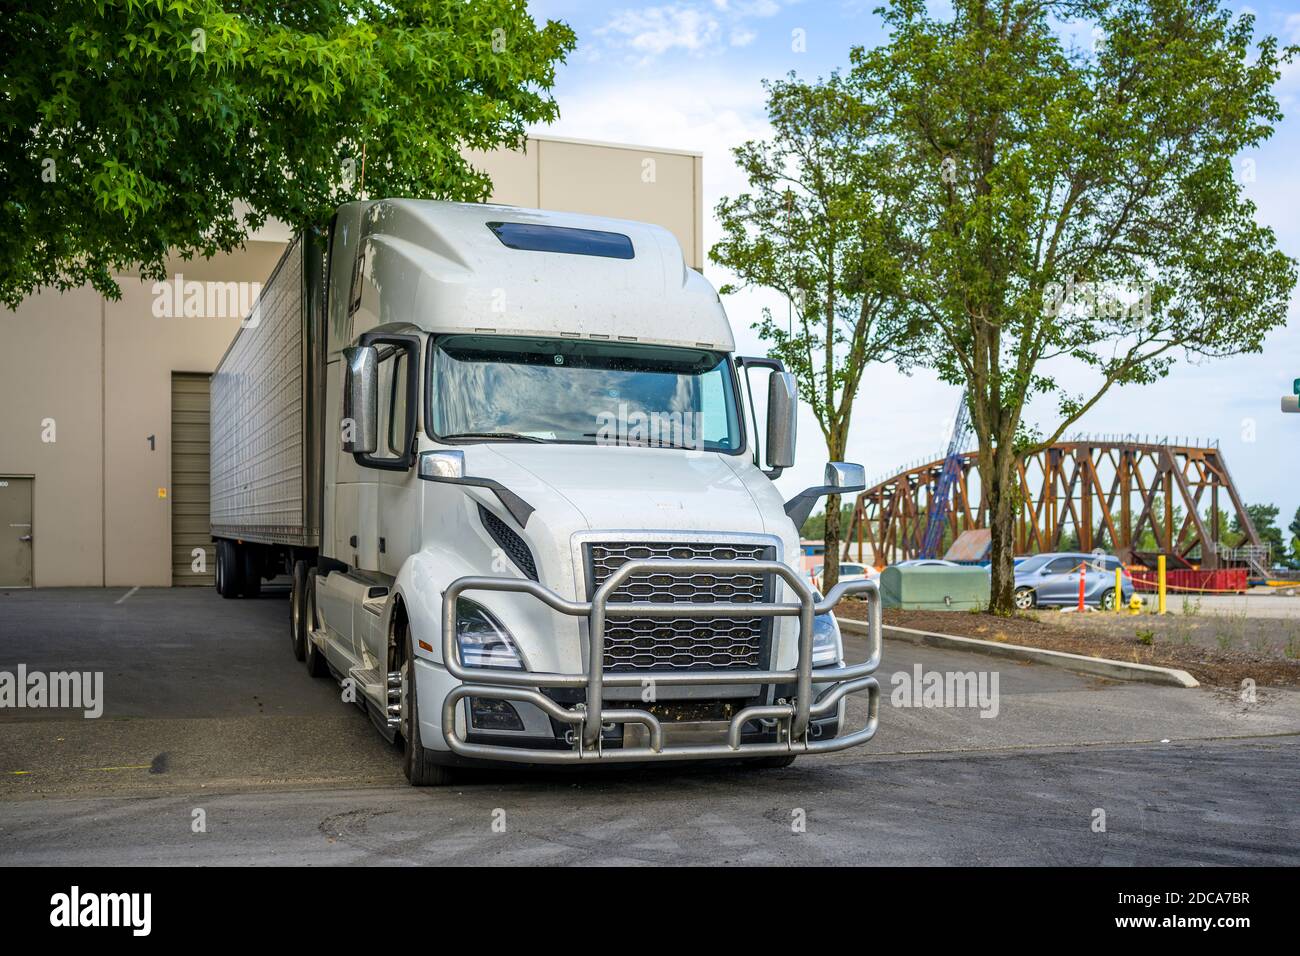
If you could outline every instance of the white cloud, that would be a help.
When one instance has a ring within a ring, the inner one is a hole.
[[[1300,42],[1300,14],[1290,14],[1285,19],[1282,31],[1284,39],[1292,43]]]
[[[747,140],[768,136],[764,93],[756,76],[737,76],[722,70],[656,71],[628,74],[617,84],[585,83],[571,90],[562,82],[556,93],[561,118],[543,131],[556,135],[700,151],[704,154],[706,239],[716,241],[710,214],[719,197],[744,189],[745,179],[732,161],[731,150]]]
[[[591,33],[606,45],[639,54],[643,63],[675,50],[694,55],[715,52],[728,46],[745,47],[757,37],[757,33],[745,25],[746,21],[772,17],[781,10],[778,0],[712,0],[706,3],[683,0],[667,4],[618,10],[606,23]]]
[[[628,47],[644,55],[656,56],[677,48],[694,53],[715,46],[721,33],[719,22],[712,15],[701,10],[675,5],[620,11],[605,26],[594,31],[598,36],[615,38]]]

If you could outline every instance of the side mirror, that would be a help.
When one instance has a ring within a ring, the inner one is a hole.
[[[792,467],[795,461],[797,414],[797,400],[794,376],[785,372],[773,372],[769,378],[767,421],[766,459],[769,469],[780,469]]]
[[[785,503],[784,509],[797,528],[801,528],[808,518],[815,503],[823,496],[834,494],[854,494],[864,491],[866,487],[865,470],[862,465],[839,462],[827,463],[824,473],[824,485],[807,488]]]
[[[866,486],[865,468],[860,464],[841,462],[831,462],[826,465],[824,473],[824,485],[829,488],[841,489],[847,492],[856,492],[864,490]]]
[[[446,451],[427,451],[420,454],[418,460],[418,477],[424,480],[437,481],[455,481],[465,477],[464,451],[458,450],[448,450]]]
[[[356,346],[343,349],[345,368],[343,415],[345,422],[343,433],[343,451],[353,454],[374,454],[378,447],[378,350],[372,346]]]

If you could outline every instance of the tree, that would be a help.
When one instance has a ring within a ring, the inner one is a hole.
[[[1300,507],[1298,507],[1295,516],[1287,528],[1292,533],[1291,543],[1292,559],[1293,563],[1300,562]]]
[[[556,65],[575,44],[571,29],[553,21],[538,29],[522,0],[331,0],[296,5],[270,0],[106,0],[94,4],[49,0],[11,9],[0,25],[0,59],[4,80],[0,117],[0,299],[13,309],[37,287],[73,288],[88,282],[108,297],[120,294],[112,274],[141,268],[145,279],[163,279],[168,254],[210,256],[235,249],[270,216],[299,227],[323,221],[338,203],[367,194],[474,200],[486,198],[491,183],[464,160],[460,150],[519,146],[528,124],[553,120],[557,111],[549,93]]]
[[[720,201],[715,209],[724,236],[710,251],[710,260],[734,272],[739,282],[722,286],[723,295],[745,286],[763,286],[780,291],[791,302],[792,318],[789,326],[766,310],[755,327],[798,382],[799,396],[812,407],[832,462],[845,459],[855,396],[868,362],[896,362],[905,367],[918,345],[919,335],[907,335],[908,323],[895,294],[903,270],[897,225],[905,192],[897,187],[890,144],[878,143],[880,110],[857,102],[838,75],[809,84],[790,75],[786,80],[765,84],[773,136],[770,142],[748,142],[733,151],[748,179],[750,191]],[[837,582],[842,521],[840,495],[825,500],[825,585]]]
[[[1249,519],[1262,543],[1270,548],[1274,560],[1281,560],[1285,554],[1282,532],[1276,523],[1280,510],[1278,506],[1266,504],[1246,504],[1245,509]],[[1235,515],[1232,520],[1231,531],[1243,539],[1246,537],[1245,530]]]
[[[825,534],[826,514],[824,510],[810,515],[800,530],[801,539],[808,540],[824,539]],[[841,527],[846,527],[852,519],[853,511],[853,505],[842,505],[840,513]]]
[[[907,208],[913,215],[903,233],[915,246],[918,267],[905,273],[902,293],[916,314],[927,317],[934,344],[929,361],[943,379],[967,387],[981,478],[990,505],[992,541],[991,611],[1005,614],[1013,607],[1014,469],[1019,456],[1054,442],[1113,386],[1150,383],[1166,374],[1179,354],[1199,359],[1260,350],[1265,333],[1282,323],[1297,273],[1234,179],[1234,158],[1267,138],[1281,115],[1271,88],[1291,54],[1267,36],[1252,47],[1253,18],[1218,9],[1216,0],[954,0],[951,12],[932,16],[923,0],[894,0],[883,12],[891,36],[884,47],[852,51],[852,82],[864,104],[888,110],[887,124],[900,161],[918,185]],[[1027,401],[1038,394],[1056,401],[1058,422],[1038,435],[1022,420]],[[1093,53],[1066,46],[1060,24],[1078,18],[1105,38]],[[1059,377],[1072,366],[1089,380],[1085,390],[1072,394]]]
[[[1141,533],[1136,537],[1135,550],[1147,553],[1161,551],[1166,527],[1173,527],[1173,536],[1176,540],[1184,521],[1184,509],[1174,501],[1172,511],[1167,522],[1165,512],[1166,500],[1163,494],[1153,495],[1149,523],[1144,524]],[[1156,537],[1158,528],[1160,537]]]

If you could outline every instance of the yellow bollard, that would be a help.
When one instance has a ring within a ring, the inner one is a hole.
[[[1158,614],[1162,615],[1166,614],[1166,558],[1163,554],[1158,556]]]
[[[1124,603],[1122,597],[1122,568],[1117,566],[1115,572],[1114,606],[1117,613],[1123,613],[1124,609]]]

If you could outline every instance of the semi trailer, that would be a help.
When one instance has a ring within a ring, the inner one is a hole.
[[[702,275],[688,267],[671,232],[642,223],[514,207],[395,199],[345,204],[326,225],[292,241],[211,378],[211,524],[217,555],[216,587],[224,598],[254,597],[272,576],[289,576],[289,645],[312,675],[341,681],[386,739],[403,747],[405,774],[414,785],[446,784],[458,766],[586,764],[720,759],[783,767],[800,755],[841,750],[868,741],[877,727],[881,611],[874,581],[844,581],[822,596],[801,573],[797,530],[821,496],[862,490],[862,466],[830,462],[823,483],[784,501],[772,481],[794,463],[796,402],[793,378],[772,358],[739,356],[719,295]],[[867,601],[867,659],[847,664],[833,606],[850,593]],[[847,697],[866,694],[865,716],[848,726]]]

